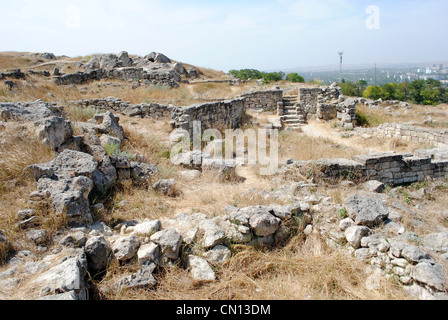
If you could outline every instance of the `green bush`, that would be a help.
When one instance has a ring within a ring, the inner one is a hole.
[[[291,73],[286,76],[286,80],[290,82],[297,83],[304,83],[305,81],[305,79],[303,77],[296,73]]]

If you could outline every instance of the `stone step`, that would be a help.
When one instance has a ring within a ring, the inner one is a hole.
[[[292,125],[285,125],[285,130],[296,131],[302,131],[302,127],[306,125],[304,124],[296,124]]]
[[[292,128],[300,128],[306,125],[306,123],[293,123],[291,124],[285,124],[285,127]]]
[[[296,119],[300,118],[296,115],[286,115],[282,116],[282,119],[286,120],[289,119]]]
[[[287,119],[289,120],[285,120],[284,123],[287,125],[292,125],[299,124],[303,123],[303,121],[298,119]]]
[[[285,100],[290,99],[298,99],[298,96],[294,95],[292,96],[283,96],[284,101]]]

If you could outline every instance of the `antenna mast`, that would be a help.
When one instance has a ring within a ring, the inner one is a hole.
[[[343,56],[344,52],[338,52],[338,54],[340,57],[340,63],[339,74],[340,82],[342,82],[342,70]]]

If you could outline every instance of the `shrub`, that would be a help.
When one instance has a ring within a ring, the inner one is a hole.
[[[304,83],[305,81],[303,77],[296,73],[291,73],[286,76],[286,80],[287,80],[294,83]]]

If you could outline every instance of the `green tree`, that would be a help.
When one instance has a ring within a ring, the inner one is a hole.
[[[418,104],[422,104],[424,99],[421,94],[421,93],[424,89],[425,85],[425,80],[414,80],[410,85],[410,97],[414,103]]]
[[[285,75],[285,73],[283,72],[272,72],[270,73],[262,72],[262,78],[263,78],[265,83],[268,83],[274,81],[280,81],[284,79]]]
[[[291,73],[286,76],[286,80],[287,80],[294,83],[304,83],[305,81],[305,79],[303,77],[296,73]]]
[[[381,87],[379,86],[369,86],[364,90],[363,95],[363,97],[375,100],[377,100],[383,97],[383,91]]]
[[[263,78],[262,72],[259,71],[255,69],[242,69],[240,70],[231,70],[230,69],[229,74],[241,80],[255,79],[259,79]]]

